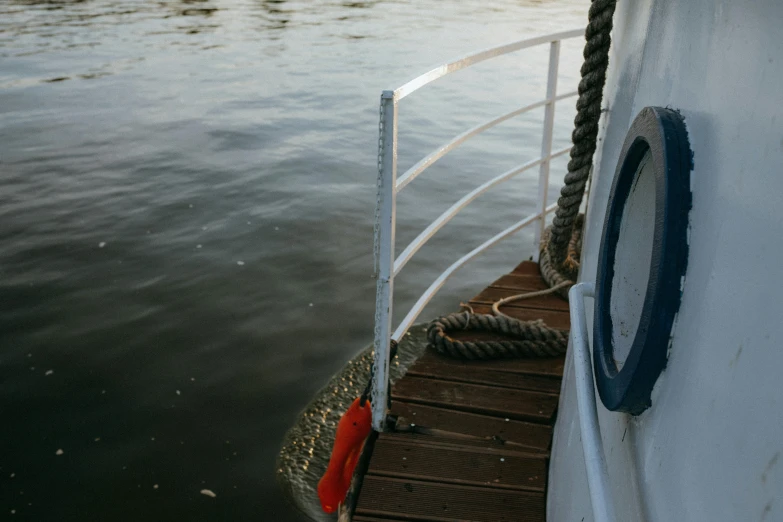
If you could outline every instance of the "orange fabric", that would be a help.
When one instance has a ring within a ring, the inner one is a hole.
[[[362,450],[365,440],[371,432],[371,411],[369,399],[364,406],[360,406],[360,398],[356,398],[338,423],[332,454],[326,471],[318,484],[317,491],[324,513],[334,513],[347,494],[353,474]]]

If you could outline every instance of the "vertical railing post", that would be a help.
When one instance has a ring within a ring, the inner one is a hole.
[[[559,64],[560,46],[560,40],[551,42],[550,49],[549,66],[546,97],[547,101],[545,108],[541,153],[542,162],[540,166],[537,210],[540,217],[535,232],[533,260],[538,262],[539,254],[539,245],[546,226],[546,212],[548,193],[550,165],[549,155],[551,156],[555,107],[554,99],[556,95]]]
[[[383,431],[386,415],[388,396],[389,363],[393,298],[396,214],[397,140],[397,102],[393,91],[385,91],[381,94],[379,160],[379,217],[375,240],[378,247],[378,257],[374,345],[374,372],[372,392],[372,426],[377,431]]]

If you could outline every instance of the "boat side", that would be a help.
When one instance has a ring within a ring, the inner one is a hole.
[[[676,520],[783,520],[783,470],[780,455],[783,450],[783,388],[778,384],[783,355],[777,344],[783,337],[783,306],[777,272],[783,249],[779,239],[783,226],[783,143],[780,83],[783,78],[783,4],[772,2],[689,1],[669,2],[650,0],[617,5],[605,98],[605,110],[594,167],[579,281],[594,282],[598,267],[598,254],[609,196],[626,134],[638,113],[647,106],[669,107],[680,112],[686,123],[693,159],[688,265],[666,367],[652,391],[652,406],[639,416],[606,410],[599,401],[598,410],[613,499],[619,520],[671,521]],[[554,521],[593,520],[581,444],[572,357],[569,350],[555,431],[549,479],[548,519]],[[588,325],[592,325],[593,302],[587,299]]]

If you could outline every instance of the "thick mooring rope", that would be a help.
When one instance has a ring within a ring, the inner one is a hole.
[[[546,228],[539,247],[539,267],[543,280],[551,287],[557,287],[559,295],[567,300],[570,285],[564,284],[573,280],[562,273],[564,271],[558,270],[557,266],[552,260],[548,246],[549,246],[551,239],[552,226]],[[567,246],[568,259],[573,270],[578,274],[579,265],[579,261],[582,245],[582,236],[584,221],[584,215],[580,214],[575,218],[570,239]]]
[[[579,93],[568,169],[552,225],[546,229],[540,244],[539,268],[543,278],[550,287],[547,293],[556,292],[568,300],[568,290],[578,276],[584,216],[579,213],[597,144],[598,126],[601,114],[602,94],[606,79],[606,74],[616,0],[593,0],[589,11]],[[540,295],[540,291],[504,298],[493,305],[495,315],[475,314],[471,312],[457,313],[442,317],[430,323],[427,333],[428,340],[441,353],[455,357],[469,359],[482,359],[520,357],[540,357],[562,355],[567,351],[568,331],[550,328],[541,321],[521,321],[500,313],[499,306],[508,302]],[[511,338],[499,341],[459,341],[447,335],[448,330],[479,330],[498,333]]]
[[[584,61],[581,70],[582,77],[578,89],[577,113],[574,120],[575,126],[572,136],[573,146],[570,152],[570,160],[552,226],[547,248],[551,261],[551,265],[566,279],[575,280],[578,272],[578,259],[569,255],[569,245],[589,175],[595,150],[601,110],[602,94],[606,79],[606,74],[616,0],[593,0],[588,15],[588,24],[585,35],[586,41],[583,53]]]
[[[428,324],[427,335],[428,341],[442,354],[457,358],[470,359],[494,359],[520,357],[550,357],[564,354],[567,349],[569,331],[549,327],[541,321],[521,321],[500,311],[500,307],[511,302],[556,293],[563,295],[573,283],[552,267],[546,251],[549,228],[541,242],[541,253],[539,265],[542,276],[551,288],[510,296],[496,301],[492,306],[492,314],[475,314],[469,305],[462,305],[470,311],[454,313],[437,319]],[[510,338],[504,340],[462,341],[450,337],[446,332],[455,330],[477,330],[501,334]],[[570,248],[577,250],[574,254],[577,260],[581,249],[581,236],[582,226],[580,222],[569,241]],[[580,215],[576,221],[581,222],[584,216]]]
[[[558,330],[547,327],[542,321],[522,321],[505,316],[495,316],[487,314],[454,313],[435,320],[428,325],[427,337],[430,342],[439,352],[456,358],[469,359],[485,359],[535,357],[550,357],[564,354],[567,346],[568,331]],[[493,332],[516,338],[502,341],[462,341],[454,339],[445,333],[449,330],[477,330]]]

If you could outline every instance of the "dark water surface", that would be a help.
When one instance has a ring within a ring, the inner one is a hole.
[[[462,1],[372,2],[224,0],[146,1],[89,0],[75,1],[0,0],[0,519],[41,521],[298,520],[274,483],[274,464],[281,437],[313,394],[353,355],[371,341],[374,293],[371,269],[379,92],[453,56],[487,46],[584,25],[587,1]],[[401,107],[400,162],[402,170],[449,137],[485,119],[543,97],[548,49],[541,47],[462,72],[406,99]],[[460,195],[496,173],[539,156],[542,110],[495,129],[441,161],[400,196],[398,249]],[[414,259],[398,282],[398,318],[451,259],[532,210],[537,195],[535,171],[475,202]],[[424,316],[445,311],[530,253],[532,232],[524,232],[464,271],[445,288]],[[575,90],[581,41],[564,46],[560,90]],[[573,113],[573,100],[557,110],[558,146],[567,144]],[[551,200],[561,180],[564,161],[554,165]]]

